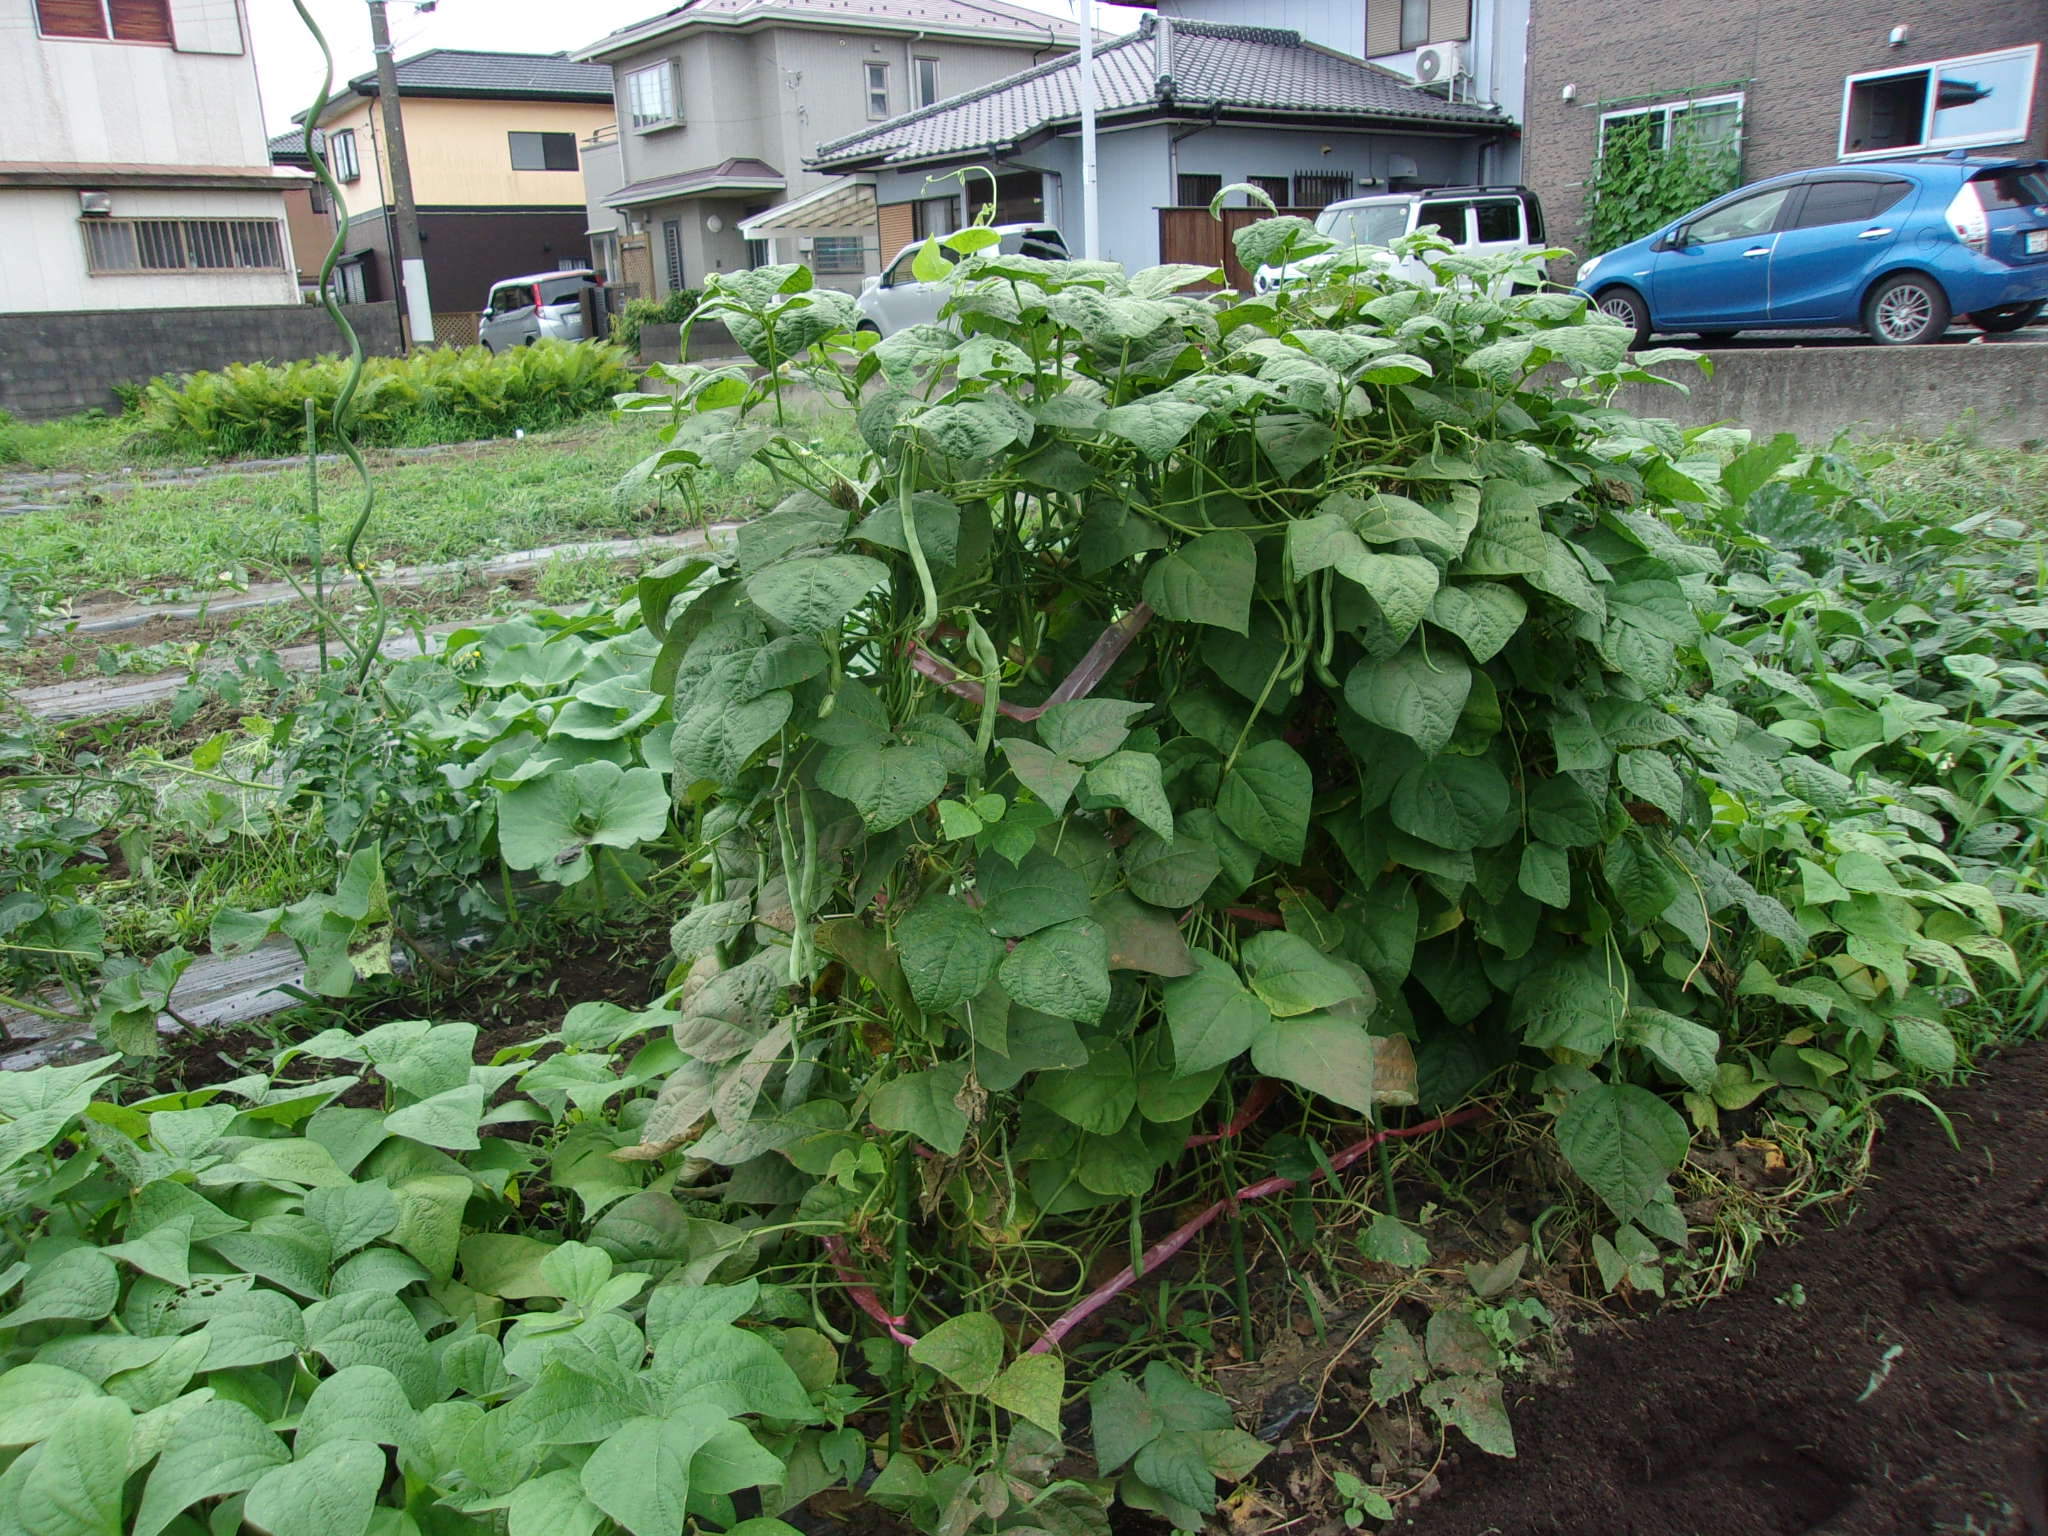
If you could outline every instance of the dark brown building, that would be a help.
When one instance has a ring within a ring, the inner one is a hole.
[[[1965,149],[1974,154],[2048,152],[2048,115],[2040,77],[2048,31],[2048,0],[1657,0],[1626,6],[1610,0],[1533,0],[1528,40],[1524,178],[1545,198],[1553,241],[1587,255],[1585,192],[1604,134],[1630,119],[1653,134],[1670,133],[1673,123],[1736,141],[1743,183],[1805,167]]]

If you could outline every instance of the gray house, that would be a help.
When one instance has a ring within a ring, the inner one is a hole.
[[[778,260],[804,260],[823,284],[853,290],[879,266],[882,253],[872,190],[809,165],[819,148],[858,129],[993,83],[1072,51],[1078,40],[1072,25],[1003,0],[684,0],[683,4],[577,51],[573,57],[613,69],[617,128],[585,140],[582,147],[593,255],[627,288],[649,296],[699,286],[708,275]]]
[[[1282,207],[1304,213],[1364,192],[1477,182],[1518,134],[1517,124],[1496,105],[1423,88],[1395,71],[1308,41],[1296,30],[1180,19],[1162,13],[1096,52],[1100,254],[1134,268],[1166,260],[1224,264],[1235,282],[1247,281],[1228,248],[1228,227],[1208,217],[1208,203],[1225,184],[1256,185]],[[1079,155],[1079,61],[1067,57],[822,145],[811,164],[871,183],[885,234],[916,220],[918,233],[957,222],[962,207],[956,183],[932,179],[960,167],[984,167],[996,176],[998,221],[1043,217],[1063,228],[1076,252],[1084,247]],[[973,199],[983,201],[987,182],[977,177]]]

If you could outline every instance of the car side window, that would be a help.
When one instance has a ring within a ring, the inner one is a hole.
[[[1838,224],[1866,222],[1893,205],[1910,189],[1910,183],[1895,179],[1820,180],[1809,185],[1805,199],[1790,228],[1810,228]]]
[[[1466,212],[1472,205],[1463,201],[1426,201],[1419,205],[1416,218],[1415,233],[1432,230],[1455,244],[1466,244]]]
[[[1499,243],[1520,241],[1523,237],[1519,203],[1510,200],[1477,202],[1474,206],[1476,215],[1476,238],[1479,243]]]
[[[1705,244],[1737,239],[1755,238],[1770,232],[1774,228],[1784,204],[1794,189],[1782,188],[1744,198],[1715,210],[1694,221],[1687,229],[1687,244]]]
[[[914,242],[906,247],[884,272],[881,284],[883,288],[892,288],[905,282],[910,277],[910,267],[920,243]]]
[[[525,302],[525,291],[517,287],[506,287],[494,291],[489,306],[495,314],[502,314],[523,306]]]

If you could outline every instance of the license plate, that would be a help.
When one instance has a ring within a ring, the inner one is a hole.
[[[2048,254],[2048,229],[2027,231],[2025,235],[2025,252],[2029,255],[2037,255]]]

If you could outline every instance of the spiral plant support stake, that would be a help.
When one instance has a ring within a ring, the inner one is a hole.
[[[308,157],[338,216],[336,231],[317,277],[323,306],[348,343],[349,366],[331,412],[332,428],[336,443],[352,464],[360,480],[362,502],[343,540],[343,566],[358,579],[371,605],[370,634],[366,644],[342,634],[355,660],[354,686],[361,688],[382,648],[388,625],[387,609],[373,576],[358,559],[357,550],[375,506],[375,489],[368,467],[348,428],[348,418],[366,363],[360,338],[335,296],[331,279],[345,246],[351,220],[339,185],[314,134],[332,95],[333,63],[330,45],[303,0],[293,0],[294,8],[319,47],[323,61],[323,78],[303,124],[302,138]],[[323,633],[332,620],[323,603],[317,609]],[[312,472],[317,474],[317,457]]]

